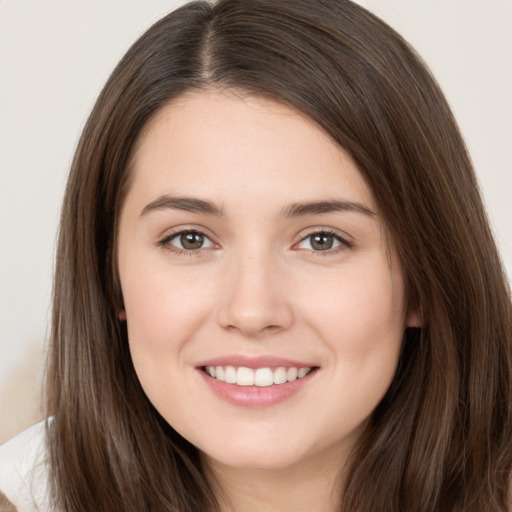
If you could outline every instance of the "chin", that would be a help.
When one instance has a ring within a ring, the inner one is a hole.
[[[228,467],[232,469],[260,471],[275,471],[289,468],[301,462],[302,458],[296,451],[294,453],[282,452],[274,450],[260,450],[257,446],[252,449],[246,449],[242,452],[235,452],[230,450],[221,454],[210,454],[203,452],[203,455],[209,465],[216,466],[221,466]]]

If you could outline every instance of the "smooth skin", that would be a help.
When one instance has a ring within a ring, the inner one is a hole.
[[[371,192],[350,156],[313,122],[291,108],[269,100],[230,91],[207,90],[186,93],[159,111],[145,127],[135,146],[130,167],[131,183],[121,209],[118,236],[118,263],[131,353],[137,374],[150,401],[173,428],[201,450],[204,463],[225,511],[335,511],[340,470],[371,414],[388,389],[396,369],[404,328],[416,323],[415,312],[407,311],[403,272]],[[198,366],[201,361],[235,354],[250,356],[268,355],[296,360],[317,368],[297,393],[269,407],[237,407],[210,391]]]

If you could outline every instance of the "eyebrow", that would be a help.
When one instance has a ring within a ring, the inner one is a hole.
[[[326,200],[322,201],[300,202],[291,204],[282,210],[281,216],[289,218],[306,217],[304,216],[343,212],[354,212],[363,214],[367,216],[374,217],[376,213],[361,203],[344,200]],[[212,216],[223,216],[223,209],[210,201],[197,198],[164,195],[147,204],[141,211],[141,217],[153,211],[169,209],[179,210]]]
[[[345,212],[354,212],[373,217],[377,214],[369,208],[360,203],[344,200],[327,200],[325,201],[299,202],[290,205],[283,210],[282,215],[286,217],[300,217],[330,213]]]
[[[209,201],[196,198],[186,197],[177,197],[164,195],[151,202],[144,207],[141,213],[142,216],[156,210],[172,209],[185,211],[215,216],[220,216],[223,214],[222,209],[218,207],[213,203]]]

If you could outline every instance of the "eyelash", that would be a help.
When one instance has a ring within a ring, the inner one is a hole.
[[[318,251],[308,249],[312,255],[317,256],[321,256],[325,257],[331,255],[336,254],[342,251],[353,248],[353,242],[352,242],[341,236],[338,232],[328,228],[322,228],[313,231],[309,233],[305,236],[301,238],[297,245],[312,237],[316,235],[327,235],[333,237],[340,244],[336,247],[331,249],[321,250],[316,250]]]
[[[199,256],[204,251],[209,249],[204,247],[197,249],[183,249],[175,246],[170,243],[173,239],[185,234],[190,234],[199,235],[210,241],[214,245],[215,245],[210,239],[207,235],[199,230],[193,229],[184,229],[179,231],[171,233],[164,238],[158,242],[158,245],[173,253],[177,255],[195,256]]]
[[[158,245],[175,254],[179,255],[198,256],[210,248],[202,247],[198,249],[183,249],[169,243],[174,239],[184,234],[190,234],[199,235],[210,241],[214,245],[215,245],[206,234],[198,230],[192,229],[185,229],[170,234],[157,243]],[[309,233],[293,246],[295,246],[316,235],[327,235],[333,237],[340,245],[332,249],[321,250],[301,249],[310,251],[314,256],[327,256],[353,247],[353,243],[340,235],[333,230],[327,228],[323,228]]]

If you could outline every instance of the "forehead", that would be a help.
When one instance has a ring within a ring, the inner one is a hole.
[[[161,108],[142,130],[134,148],[131,164],[131,188],[146,196],[177,191],[189,194],[214,194],[229,195],[229,191],[247,197],[293,196],[298,200],[312,200],[337,193],[346,195],[345,199],[364,200],[370,208],[374,208],[372,194],[350,156],[323,130],[305,115],[279,102],[255,96],[238,95],[231,91],[210,91],[187,92]]]

